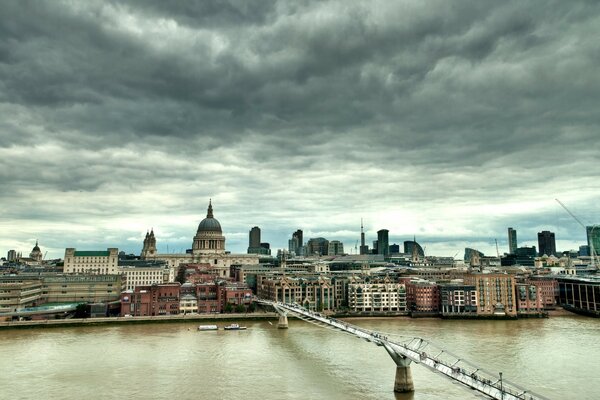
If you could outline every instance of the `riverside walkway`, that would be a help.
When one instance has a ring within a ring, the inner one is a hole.
[[[410,368],[410,362],[419,364],[468,388],[479,392],[493,399],[504,400],[543,400],[547,398],[503,378],[502,373],[496,374],[485,370],[455,355],[427,340],[417,337],[410,337],[368,330],[303,308],[298,305],[258,299],[257,302],[263,305],[272,306],[280,316],[280,327],[287,328],[287,315],[291,314],[301,319],[314,324],[346,333],[365,340],[385,349],[395,362],[397,366],[396,377],[394,390],[398,392],[409,392],[414,390]]]

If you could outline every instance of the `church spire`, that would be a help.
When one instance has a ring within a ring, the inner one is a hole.
[[[207,214],[207,218],[214,218],[213,215],[213,211],[211,201],[211,199],[209,199],[209,204]]]

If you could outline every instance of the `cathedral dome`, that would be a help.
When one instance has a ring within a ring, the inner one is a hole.
[[[222,231],[219,221],[214,218],[213,215],[212,205],[210,201],[209,202],[207,217],[201,221],[198,227],[197,233],[206,232],[216,232],[221,233]]]

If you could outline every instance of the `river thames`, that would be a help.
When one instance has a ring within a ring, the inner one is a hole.
[[[384,349],[351,336],[296,320],[290,320],[290,330],[280,330],[266,321],[246,321],[247,331],[197,331],[195,323],[184,323],[13,330],[0,330],[0,399],[96,399],[119,398],[234,399],[474,399],[483,397],[418,365],[411,364],[416,392],[402,395],[392,393],[396,366]],[[391,319],[353,319],[351,323],[378,331],[426,338],[469,361],[490,371],[502,371],[505,378],[552,399],[600,399],[600,381],[597,377],[600,357],[600,320],[574,315],[511,321],[471,321],[397,318]]]

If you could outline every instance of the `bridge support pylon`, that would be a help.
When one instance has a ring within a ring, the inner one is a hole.
[[[386,342],[382,343],[388,353],[392,358],[396,364],[396,372],[394,386],[394,392],[401,393],[414,392],[414,385],[411,371],[410,366],[411,360],[395,352],[393,348]]]
[[[278,329],[288,329],[288,324],[287,311],[274,305],[274,306],[275,311],[279,314],[278,326],[277,324]]]
[[[278,329],[288,329],[288,320],[287,315],[280,315],[279,317],[278,326],[277,324]]]

